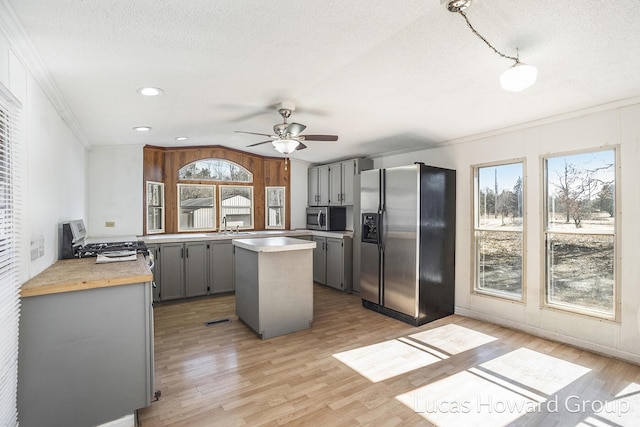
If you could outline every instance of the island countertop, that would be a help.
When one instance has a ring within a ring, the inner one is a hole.
[[[232,239],[232,242],[235,246],[255,252],[279,252],[309,249],[314,249],[317,242],[287,237],[268,237],[266,238]]]
[[[143,255],[139,255],[135,261],[127,261],[96,264],[96,258],[85,258],[60,260],[21,286],[21,298],[58,293],[75,291],[145,282],[150,282],[154,279],[146,260]]]

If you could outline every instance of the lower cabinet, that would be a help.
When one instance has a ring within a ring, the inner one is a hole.
[[[151,283],[143,282],[21,298],[17,388],[17,406],[20,426],[94,426],[103,424],[151,404],[154,393],[154,355],[153,312],[151,301]],[[3,386],[10,381],[3,379]]]
[[[160,274],[161,278],[160,289],[160,299],[162,301],[182,298],[185,296],[184,285],[184,243],[164,243],[159,246]]]
[[[186,298],[218,293],[234,291],[233,272],[233,246],[230,239],[222,241],[203,241],[179,243],[165,243],[154,245],[147,245],[155,260],[154,271],[154,301],[163,301]]]
[[[316,246],[313,257],[313,277],[315,282],[346,292],[351,292],[352,288],[352,240],[350,237],[338,238],[334,238],[318,236],[313,236]]]
[[[146,244],[150,254],[153,258],[154,263],[152,269],[153,276],[152,289],[152,294],[154,302],[160,301],[160,285],[161,281],[160,264],[159,253],[160,253],[158,244]]]
[[[313,236],[312,240],[316,242],[316,247],[313,253],[313,280],[318,283],[325,284],[326,282],[326,237]]]
[[[231,240],[225,240],[223,241],[212,241],[208,242],[209,254],[209,292],[212,294],[216,293],[231,292],[235,291],[234,280],[234,272],[233,268],[234,258],[234,248]]]
[[[207,295],[208,291],[208,265],[208,256],[207,249],[209,245],[208,242],[189,242],[184,244],[185,284],[185,296],[188,297]]]

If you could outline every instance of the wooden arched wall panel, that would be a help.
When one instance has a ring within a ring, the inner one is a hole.
[[[143,166],[143,195],[146,193],[145,184],[148,181],[164,182],[165,186],[165,233],[177,233],[177,220],[178,216],[177,199],[178,170],[182,167],[197,160],[211,158],[225,159],[243,166],[253,174],[254,200],[254,229],[262,231],[265,227],[265,186],[284,186],[286,190],[286,217],[285,228],[290,229],[290,170],[285,165],[285,158],[265,157],[221,146],[183,147],[160,147],[146,145],[144,149]],[[209,181],[188,181],[192,183],[212,183]],[[143,220],[144,229],[146,232],[146,214]],[[142,203],[147,203],[144,195]],[[146,206],[142,210],[146,213]]]

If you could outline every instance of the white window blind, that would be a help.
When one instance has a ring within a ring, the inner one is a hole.
[[[17,386],[18,340],[20,300],[19,296],[20,286],[18,275],[18,252],[17,231],[19,227],[16,220],[19,216],[20,204],[17,174],[18,152],[16,148],[19,141],[18,134],[18,121],[21,104],[0,82],[0,326],[0,425],[5,426],[17,425]]]

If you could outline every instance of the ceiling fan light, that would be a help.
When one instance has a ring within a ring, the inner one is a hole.
[[[272,143],[276,151],[286,155],[292,153],[296,149],[299,144],[299,141],[293,139],[289,139],[285,140],[280,139],[272,141]]]
[[[518,92],[530,87],[536,82],[537,74],[537,68],[517,61],[513,66],[506,70],[500,77],[500,83],[502,88],[507,91]]]

